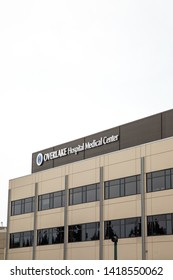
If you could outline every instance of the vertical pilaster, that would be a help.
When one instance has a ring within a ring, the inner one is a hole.
[[[37,238],[37,219],[38,203],[38,183],[35,183],[35,194],[34,209],[34,230],[33,228],[34,232],[34,240],[33,244],[32,259],[35,260],[36,258],[36,254]]]
[[[146,245],[145,228],[145,189],[144,172],[144,157],[142,157],[141,160],[141,228],[142,244],[142,260],[145,260],[146,258]]]
[[[68,238],[68,199],[69,201],[68,196],[68,175],[65,175],[65,198],[64,213],[64,260],[67,260],[68,256],[67,254]]]
[[[8,201],[7,216],[7,224],[6,239],[6,245],[5,256],[5,260],[8,260],[9,244],[9,224],[11,209],[11,189],[9,189],[8,192]]]
[[[103,260],[103,246],[104,234],[104,230],[103,213],[103,200],[104,200],[103,196],[104,180],[103,167],[100,167],[100,234],[99,251],[99,259],[102,260]]]

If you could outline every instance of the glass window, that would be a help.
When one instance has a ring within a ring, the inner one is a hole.
[[[64,243],[62,242],[64,242],[64,227],[55,227],[57,228],[53,228],[52,231],[52,244]]]
[[[96,185],[96,194],[97,192],[96,200],[99,201],[100,199],[100,184],[98,182]]]
[[[62,207],[62,196],[61,192],[56,192],[55,194],[54,192],[53,203],[53,207],[56,208]]]
[[[28,232],[24,232],[12,233],[10,235],[10,248],[16,248],[32,246],[33,244],[33,231],[26,231]]]
[[[72,189],[69,190],[69,204],[72,205],[78,204],[91,202],[99,200],[100,195],[99,192],[99,184],[93,184],[91,185],[90,185],[79,187]]]
[[[40,229],[42,230],[38,230],[37,233],[37,237],[38,239],[37,244],[40,245],[45,245],[49,244],[49,234],[48,229]]]
[[[125,222],[125,237],[134,237],[139,236],[138,232],[138,228],[137,219],[135,218],[128,218],[130,219],[126,219]]]
[[[140,194],[141,192],[140,179],[140,175],[137,175],[137,194]]]
[[[113,235],[117,234],[118,238],[125,238],[136,237],[141,236],[141,218],[137,217],[134,218],[120,219],[116,220],[106,221],[104,225],[105,227],[105,239],[111,239]]]
[[[18,215],[22,213],[22,200],[17,200],[19,201],[14,201],[14,215]]]
[[[164,179],[166,179],[165,186],[166,184],[166,189],[171,189],[171,175],[170,174],[165,176],[167,177]]]
[[[49,209],[63,207],[64,205],[64,191],[60,191],[56,192],[42,195],[39,196],[38,203],[39,203],[38,207],[39,211],[43,210],[47,210]]]
[[[44,194],[46,195],[42,195],[41,198],[41,209],[38,210],[46,210],[50,208],[49,205],[49,194]]]
[[[105,239],[111,239],[115,234],[119,237],[121,236],[120,221],[121,220],[115,220],[111,221],[106,221],[105,224]]]
[[[15,215],[15,201],[12,201],[11,204],[11,216]]]
[[[147,192],[151,192],[152,190],[152,186],[151,173],[148,173],[146,179],[147,177]]]
[[[73,205],[82,203],[83,202],[82,197],[82,188],[80,187],[78,188],[76,188],[72,190],[73,198],[72,203]]]
[[[24,213],[28,213],[33,212],[34,208],[33,205],[34,207],[34,197],[30,197],[32,198],[26,198],[24,202]]]
[[[37,231],[37,245],[47,245],[63,243],[64,241],[64,227],[57,227],[53,228],[41,229]]]
[[[113,198],[120,197],[120,180],[112,180],[114,181],[110,181],[110,198]]]
[[[34,197],[30,197],[30,198],[21,199],[21,200],[12,201],[11,204],[11,215],[14,216],[12,215],[17,215],[21,214],[30,213],[34,211]]]
[[[16,248],[20,247],[20,233],[14,233],[10,234],[10,248]]]
[[[125,230],[125,219],[121,219],[120,222],[120,238],[125,238],[126,237]]]
[[[109,199],[110,196],[109,191],[110,187],[109,189],[109,182],[108,181],[104,183],[104,197],[105,199]]]
[[[173,169],[171,169],[171,188],[173,188]]]
[[[137,187],[136,176],[132,176],[132,177],[125,178],[125,196],[132,195],[133,195],[137,194]]]
[[[72,225],[74,226],[69,226],[69,242],[78,242],[82,241],[82,225]]]
[[[33,231],[29,231],[27,232],[23,232],[22,241],[23,245],[22,243],[22,247],[26,247],[34,245],[33,244]]]
[[[88,202],[92,202],[97,200],[97,192],[96,185],[94,184],[87,187],[87,197],[86,201]]]
[[[173,233],[172,228],[172,215],[170,214],[163,214],[161,215],[156,215],[147,217],[147,228],[148,236],[161,235],[168,235]]]
[[[125,196],[125,179],[123,178],[121,179],[120,180],[120,189],[121,197]]]
[[[132,176],[124,178],[113,180],[105,182],[104,187],[105,195],[105,199],[120,197],[131,195],[135,195],[139,193],[140,193],[140,175],[134,175],[136,176]]]
[[[86,224],[85,230],[84,235],[85,233],[85,238],[82,240],[87,241],[97,240],[99,239],[99,235],[98,230],[97,223],[88,223],[90,224]]]
[[[155,191],[164,190],[165,188],[165,181],[164,172],[162,171],[157,171],[159,172],[154,172],[152,175],[152,190]]]
[[[98,240],[99,238],[99,223],[95,222],[97,223],[93,223],[81,224],[69,226],[69,242],[76,242],[87,241]]]
[[[152,192],[159,191],[163,190],[170,189],[173,187],[172,169],[167,169],[165,170],[157,171],[150,173],[147,174],[147,192]]]

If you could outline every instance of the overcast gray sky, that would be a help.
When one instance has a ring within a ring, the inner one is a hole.
[[[173,108],[173,0],[167,0],[77,0],[24,0],[0,0],[0,128],[1,132],[0,147],[0,220],[6,225],[7,198],[8,184],[9,179],[31,174],[31,157],[33,152],[69,141],[163,111]]]

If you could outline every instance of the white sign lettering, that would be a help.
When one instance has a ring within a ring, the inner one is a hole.
[[[90,142],[89,141],[77,146],[78,147],[71,147],[60,149],[56,151],[53,151],[49,153],[45,153],[44,155],[41,153],[38,154],[36,158],[36,164],[39,166],[41,166],[44,162],[55,159],[70,155],[74,154],[76,155],[80,152],[86,150],[92,149],[100,146],[109,144],[115,142],[117,142],[119,139],[119,135],[113,135],[110,137],[104,136],[97,140],[95,139]]]

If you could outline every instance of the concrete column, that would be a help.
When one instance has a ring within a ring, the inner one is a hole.
[[[68,258],[67,250],[68,242],[68,203],[69,199],[68,190],[68,175],[66,175],[65,178],[65,198],[64,213],[64,260],[67,260]]]
[[[38,183],[35,183],[35,194],[34,209],[34,230],[33,228],[34,232],[34,240],[33,247],[32,256],[32,260],[35,260],[36,258],[36,254],[37,238],[37,219],[38,203]]]
[[[145,260],[146,258],[146,244],[145,227],[145,186],[144,173],[145,175],[144,168],[144,157],[142,157],[141,160],[141,179],[140,177],[141,181],[141,228],[142,244],[142,260]]]
[[[5,260],[8,260],[9,244],[9,234],[10,236],[9,229],[9,222],[11,214],[11,189],[9,189],[8,192],[8,201],[7,216],[7,224],[6,239],[6,245],[5,256]]]
[[[103,247],[104,233],[104,229],[103,212],[103,206],[104,196],[103,198],[104,190],[104,180],[103,167],[100,167],[100,234],[99,251],[99,259],[102,260],[103,260]]]

